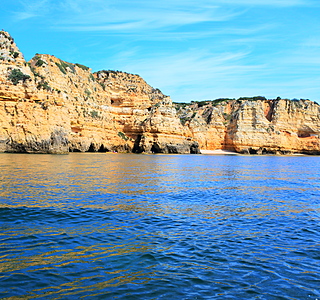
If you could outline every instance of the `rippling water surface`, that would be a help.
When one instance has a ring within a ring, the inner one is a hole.
[[[0,299],[18,299],[286,299],[320,299],[320,157],[172,155],[79,154],[65,156],[12,154],[0,154]]]

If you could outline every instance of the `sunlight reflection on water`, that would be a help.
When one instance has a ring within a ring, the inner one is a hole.
[[[318,287],[320,228],[319,210],[320,206],[319,157],[314,157],[162,155],[90,154],[75,153],[66,156],[13,154],[0,154],[1,179],[0,206],[0,298],[20,297],[31,299],[46,297],[51,299],[74,298],[164,299],[169,298],[182,299],[315,299],[320,296]]]

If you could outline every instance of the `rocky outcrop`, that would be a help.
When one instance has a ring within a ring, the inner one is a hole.
[[[316,154],[320,154],[320,106],[316,103],[309,100],[295,100],[277,99],[273,100],[261,99],[254,100],[250,99],[243,99],[241,100],[226,100],[208,101],[199,107],[197,103],[188,106],[178,108],[178,115],[190,129],[194,138],[198,141],[201,149],[224,149],[246,154],[289,154],[293,153]]]
[[[160,90],[152,88],[139,76],[123,72],[105,71],[94,73],[87,67],[80,64],[68,63],[50,55],[36,54],[34,58],[28,63],[24,60],[23,56],[8,33],[3,31],[0,34],[0,152],[57,153],[96,151],[147,152],[178,153],[190,153],[199,152],[198,145],[192,138],[185,136],[182,124],[177,117],[170,98],[162,94]]]
[[[27,63],[8,32],[0,31],[0,152],[55,153],[82,152],[103,152],[110,151],[142,153],[200,153],[199,147],[206,150],[225,149],[247,154],[256,154],[273,153],[278,154],[297,153],[320,154],[320,109],[317,103],[307,100],[294,101],[281,99],[269,100],[259,97],[252,99],[220,99],[212,101],[173,104],[170,98],[146,83],[140,76],[116,71],[101,71],[94,73],[84,65],[65,62],[51,55],[37,54]]]

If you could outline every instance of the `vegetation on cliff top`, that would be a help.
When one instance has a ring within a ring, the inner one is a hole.
[[[75,65],[82,69],[86,71],[88,71],[90,68],[81,64],[77,63]]]
[[[278,97],[274,99],[267,99],[266,97],[262,96],[254,96],[252,97],[241,97],[237,99],[233,98],[220,98],[213,100],[212,100],[192,101],[188,103],[189,102],[173,102],[173,103],[176,108],[177,109],[182,108],[193,105],[197,105],[198,108],[211,104],[213,106],[215,106],[219,104],[225,103],[236,100],[237,101],[249,101],[268,100],[273,100],[273,101],[283,99],[280,97]],[[300,100],[295,98],[293,99],[286,99],[284,100],[289,100],[295,102]],[[299,99],[302,100],[306,100],[311,101],[308,99]]]

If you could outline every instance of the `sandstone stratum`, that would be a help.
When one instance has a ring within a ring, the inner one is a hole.
[[[35,153],[104,152],[114,151],[121,152],[146,153],[198,153],[202,150],[226,149],[246,154],[291,154],[295,153],[312,154],[320,154],[320,105],[309,100],[267,99],[260,97],[206,101],[186,103],[173,103],[171,99],[160,91],[147,84],[140,76],[117,71],[101,71],[92,73],[90,68],[80,64],[65,62],[51,55],[37,54],[27,63],[9,33],[0,30],[0,152]]]

